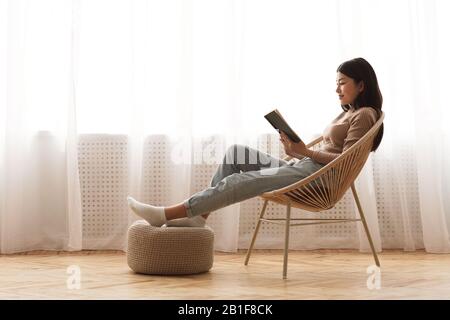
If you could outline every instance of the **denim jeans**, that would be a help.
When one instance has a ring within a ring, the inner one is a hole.
[[[218,167],[212,179],[209,187],[196,193],[183,202],[187,212],[187,217],[192,217],[210,212],[254,197],[268,191],[272,191],[287,186],[300,180],[310,175],[324,166],[308,157],[287,161],[275,157],[247,146],[235,144],[229,147],[223,159],[223,161]]]

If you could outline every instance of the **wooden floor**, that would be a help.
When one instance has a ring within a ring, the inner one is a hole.
[[[291,251],[289,255],[288,280],[282,280],[282,251],[255,250],[248,266],[244,266],[245,251],[231,254],[216,253],[213,268],[207,273],[185,276],[159,276],[141,275],[133,273],[126,264],[126,255],[122,252],[100,252],[96,251],[69,253],[65,252],[55,253],[43,252],[0,256],[0,299],[450,299],[450,254],[429,254],[422,252],[384,251],[380,256],[381,266],[381,289],[368,289],[367,280],[370,275],[366,273],[367,267],[373,263],[371,255],[352,251],[321,250],[317,251]],[[81,289],[68,289],[66,282],[69,276],[66,269],[71,265],[79,266],[81,273]]]

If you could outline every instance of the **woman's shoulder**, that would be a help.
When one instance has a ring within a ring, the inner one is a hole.
[[[368,107],[364,106],[359,108],[352,113],[349,120],[351,124],[355,124],[355,125],[364,123],[368,126],[372,126],[379,119],[378,110],[372,107]]]
[[[362,117],[368,117],[366,116],[372,117],[376,119],[378,118],[378,110],[372,107],[368,106],[363,106],[354,111],[352,115],[353,115],[353,117],[359,116],[358,117],[364,116]]]

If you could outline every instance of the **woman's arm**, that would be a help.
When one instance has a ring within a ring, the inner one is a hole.
[[[320,150],[315,150],[307,149],[305,152],[305,156],[306,156],[314,160],[319,163],[323,164],[327,164],[337,158],[340,154],[341,153],[334,153],[326,151]]]
[[[368,132],[377,120],[376,112],[373,108],[365,107],[359,110],[350,120],[350,126],[343,144],[343,152],[349,148]],[[286,153],[287,154],[300,159],[306,156],[322,164],[327,164],[337,158],[342,153],[335,153],[323,150],[313,150],[306,147],[303,142],[297,143],[292,142],[284,133],[281,133],[281,140],[284,145]]]
[[[300,159],[304,158],[305,156],[310,158],[320,163],[325,164],[330,162],[340,155],[338,153],[331,153],[326,151],[322,151],[314,150],[307,148],[305,144],[301,141],[297,143],[292,142],[289,138],[284,132],[280,132],[280,139],[283,144],[285,149],[285,153],[290,156]]]

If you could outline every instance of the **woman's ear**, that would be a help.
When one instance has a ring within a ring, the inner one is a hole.
[[[360,81],[358,85],[359,94],[360,93],[363,91],[364,91],[364,82],[362,81]]]

